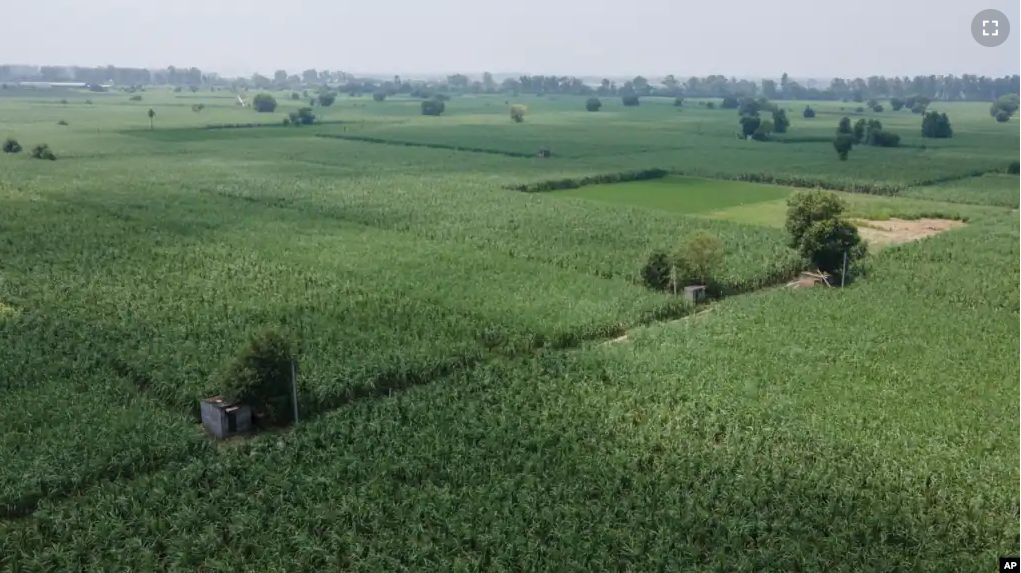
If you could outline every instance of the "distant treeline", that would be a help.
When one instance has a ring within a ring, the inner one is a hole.
[[[996,78],[972,75],[925,75],[897,77],[871,76],[867,78],[834,78],[826,86],[810,80],[804,85],[792,80],[785,72],[779,80],[765,79],[760,82],[716,75],[683,79],[671,75],[652,81],[641,76],[619,83],[606,79],[598,83],[589,83],[577,77],[563,76],[527,75],[496,81],[490,72],[474,78],[461,74],[450,75],[441,80],[422,81],[395,76],[387,79],[361,78],[342,72],[308,69],[299,74],[277,69],[271,77],[255,74],[248,78],[225,78],[213,73],[204,73],[198,68],[177,68],[173,66],[157,70],[115,67],[33,66],[0,65],[0,82],[30,81],[53,82],[79,82],[97,85],[139,86],[154,85],[188,86],[193,88],[224,87],[232,89],[305,89],[327,85],[341,92],[357,95],[374,93],[420,95],[431,93],[552,94],[587,96],[644,96],[691,97],[764,96],[772,100],[852,100],[856,102],[896,97],[924,96],[936,101],[991,101],[1007,94],[1021,92],[1021,77],[1015,75]]]

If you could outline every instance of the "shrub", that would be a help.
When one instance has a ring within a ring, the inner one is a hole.
[[[23,149],[19,142],[12,138],[7,138],[0,149],[5,153],[13,154],[20,153]]]
[[[296,358],[294,346],[276,330],[265,330],[251,339],[225,367],[217,376],[216,383],[223,398],[230,403],[243,403],[248,405],[256,412],[263,415],[263,419],[271,424],[281,424],[293,421],[293,413],[291,381],[293,363]]]
[[[779,109],[772,112],[772,119],[773,127],[772,131],[776,133],[786,133],[789,127],[790,122],[786,115],[786,113],[783,109]]]
[[[926,110],[926,106],[920,103],[919,103],[911,107],[911,112],[914,114],[924,114]]]
[[[684,102],[684,99],[680,97],[675,97],[673,104],[676,107],[682,107]]]
[[[878,104],[874,106],[873,105],[872,110],[873,112],[880,113],[884,111],[884,107],[882,105]]]
[[[760,126],[762,120],[758,116],[750,115],[740,116],[739,122],[742,128],[742,133],[745,138],[753,135]]]
[[[177,86],[173,88],[173,92],[175,93],[179,93],[182,92],[182,88],[181,86]]]
[[[198,113],[204,110],[204,104],[199,103],[201,104],[195,104],[191,106],[192,111],[196,113]]]
[[[421,111],[422,115],[433,116],[440,116],[445,110],[445,106],[444,102],[434,99],[426,100],[421,102]]]
[[[949,119],[945,113],[929,112],[923,116],[922,125],[922,137],[929,138],[948,138],[952,137],[952,130]]]
[[[729,96],[725,97],[720,105],[721,109],[736,109],[739,107],[740,103],[736,97]]]
[[[855,144],[863,142],[865,138],[865,134],[867,123],[865,119],[859,119],[854,125],[852,132]]]
[[[290,123],[296,126],[306,125],[310,125],[314,123],[315,119],[312,108],[308,107],[304,107],[295,112],[290,112],[289,117]]]
[[[673,286],[674,290],[694,284],[709,286],[715,283],[715,276],[722,264],[725,254],[724,245],[718,238],[703,230],[698,230],[682,241],[675,250],[673,261],[676,269],[674,274],[675,280]]]
[[[600,110],[602,106],[601,100],[596,97],[591,97],[586,100],[585,106],[587,111],[592,112],[596,112]]]
[[[669,254],[661,250],[654,250],[649,256],[641,271],[641,282],[647,287],[659,291],[665,291],[670,287],[672,262]]]
[[[65,105],[67,105],[69,103],[67,99],[62,99],[61,101],[60,99],[60,104]]]
[[[252,102],[252,106],[255,111],[261,113],[273,113],[277,107],[277,101],[270,93],[263,92],[254,96]]]
[[[301,95],[297,92],[296,91],[291,93],[290,98],[295,101],[296,101],[301,99]]]
[[[863,107],[856,107],[855,110],[856,113],[863,113],[865,110],[865,108]]]
[[[903,108],[905,105],[905,101],[901,98],[895,97],[890,99],[890,105],[892,110],[896,112]]]
[[[56,160],[56,156],[48,146],[47,144],[39,144],[34,147],[31,152],[31,156],[37,159],[48,160]]]
[[[816,116],[816,112],[809,106],[806,106],[805,110],[803,112],[803,117],[806,118],[813,118]]]
[[[639,106],[640,102],[640,99],[638,95],[631,94],[629,95],[622,96],[622,105],[631,107]]]
[[[328,107],[333,105],[336,100],[336,94],[332,92],[328,91],[323,91],[317,95],[317,100],[320,106],[324,107]]]
[[[899,147],[900,141],[900,135],[886,131],[879,130],[871,133],[868,140],[869,145],[881,147]]]
[[[133,95],[129,97],[129,101],[142,101],[142,99],[143,99],[141,95]]]
[[[705,105],[706,109],[715,109],[715,103],[710,101],[711,102],[706,102]]]
[[[1021,164],[1017,159],[1008,165],[1007,169],[1007,173],[1014,174],[1019,174],[1019,168],[1021,168]]]
[[[285,117],[282,121],[283,126],[288,126],[292,125],[292,123],[289,117]]]
[[[999,98],[990,105],[990,113],[998,122],[1005,123],[1016,113],[1021,105],[1021,98],[1016,94],[1008,94]]]
[[[374,101],[378,102],[382,102],[386,100],[387,96],[388,95],[384,92],[380,92],[378,91],[374,93],[372,97]]]
[[[846,161],[848,158],[849,152],[852,148],[854,143],[854,135],[847,133],[839,133],[834,140],[833,145],[838,154],[839,160]]]
[[[853,134],[853,129],[849,117],[845,116],[839,121],[837,131],[837,135],[844,134]]]
[[[520,123],[524,121],[524,118],[527,112],[527,108],[523,105],[513,105],[510,109],[510,116],[512,120],[517,123]]]
[[[65,120],[61,119],[56,123],[60,126],[68,126],[69,124]]]

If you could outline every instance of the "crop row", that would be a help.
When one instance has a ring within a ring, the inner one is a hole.
[[[780,290],[724,301],[709,315],[632,334],[628,342],[486,365],[384,401],[362,402],[303,425],[286,435],[269,435],[130,482],[100,486],[72,503],[44,503],[35,520],[0,525],[0,564],[42,570],[72,567],[224,571],[249,568],[305,571],[456,568],[469,571],[552,570],[817,570],[839,564],[838,570],[979,570],[1015,546],[1018,466],[1013,411],[1016,365],[1002,358],[1014,352],[1017,286],[1018,232],[1010,217],[1004,217],[879,254],[867,276],[845,291],[819,289]]]

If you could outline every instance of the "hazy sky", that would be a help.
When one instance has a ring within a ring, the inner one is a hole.
[[[37,2],[1,0],[4,24],[0,24],[0,63],[137,66],[141,67],[194,66],[227,74],[270,73],[281,68],[293,73],[309,67],[362,73],[513,72],[576,75],[708,75],[777,77],[784,71],[795,77],[939,74],[1017,75],[1021,66],[1021,19],[1017,0],[856,0],[852,2],[827,2],[820,0],[733,1],[695,0],[515,0],[507,2],[476,0],[51,0]],[[971,38],[970,25],[975,14],[990,7],[1005,12],[1013,26],[1008,42],[996,48],[982,48]]]

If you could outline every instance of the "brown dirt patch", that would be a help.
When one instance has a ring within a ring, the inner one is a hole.
[[[860,235],[869,243],[880,247],[888,245],[904,243],[921,239],[955,228],[962,227],[966,224],[960,221],[944,219],[928,219],[908,220],[892,218],[884,221],[862,220],[853,221],[858,227]]]

